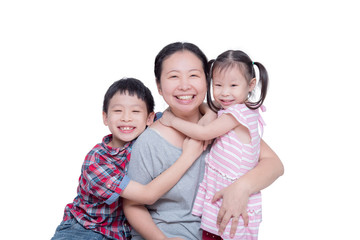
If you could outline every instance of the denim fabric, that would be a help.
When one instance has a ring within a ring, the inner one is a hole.
[[[55,234],[51,240],[106,240],[110,238],[107,238],[103,235],[94,231],[86,229],[81,225],[74,219],[73,219],[66,221],[62,221],[60,224],[57,228]]]

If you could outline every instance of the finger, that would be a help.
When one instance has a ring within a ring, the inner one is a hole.
[[[222,220],[219,227],[219,235],[221,236],[223,233],[225,229],[227,224],[229,223],[231,216],[231,214],[227,211],[222,219]]]
[[[206,140],[204,143],[204,149],[205,151],[208,146],[209,144],[210,146],[211,142],[210,140]]]
[[[225,214],[225,210],[222,208],[221,207],[218,213],[217,220],[216,225],[217,223],[217,227],[219,227]]]
[[[235,235],[239,221],[239,217],[234,217],[233,216],[232,221],[230,232],[230,236],[232,239]]]
[[[243,214],[242,212],[242,217],[244,222],[244,226],[247,227],[249,222],[249,217],[247,213],[247,212],[246,210]]]
[[[219,191],[215,193],[212,199],[212,203],[214,203],[223,197],[222,195],[222,191]]]

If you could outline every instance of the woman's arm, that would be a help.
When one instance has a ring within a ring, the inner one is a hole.
[[[166,239],[166,237],[162,232],[155,224],[152,219],[151,215],[145,207],[145,206],[130,200],[124,198],[123,203],[123,209],[127,219],[131,226],[144,238],[148,240],[155,239],[153,240],[162,239]]]
[[[167,238],[162,232],[156,225],[153,221],[151,216],[146,208],[142,205],[133,201],[126,199],[125,198],[123,202],[124,210],[125,214],[130,224],[144,239],[149,240],[164,240],[168,239],[175,240],[184,240],[178,237],[171,238]]]
[[[209,140],[223,135],[238,126],[239,126],[239,122],[230,114],[224,114],[219,117],[205,126],[190,122],[182,119],[175,116],[169,111],[165,111],[160,121],[163,124],[167,126],[172,127],[181,132],[185,135],[198,140]]]
[[[121,194],[122,197],[131,200],[133,200],[139,203],[151,205],[174,186],[193,163],[200,155],[203,150],[203,142],[187,138],[184,140],[182,153],[178,160],[171,166],[152,181],[146,185],[141,184],[135,181],[131,181],[125,189]]]
[[[215,203],[218,199],[223,198],[223,202],[218,215],[217,222],[220,234],[223,232],[229,220],[233,217],[231,229],[231,234],[235,233],[238,222],[238,217],[242,216],[246,225],[248,223],[247,206],[249,196],[269,186],[279,177],[284,174],[284,167],[281,161],[274,151],[261,139],[260,156],[258,165],[229,186],[216,193],[213,199]]]

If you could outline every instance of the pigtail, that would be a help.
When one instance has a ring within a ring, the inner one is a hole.
[[[207,89],[207,93],[206,97],[207,99],[207,103],[209,107],[212,111],[216,112],[220,110],[220,108],[215,105],[212,100],[211,93],[211,83],[213,72],[213,67],[215,60],[216,59],[213,59],[209,61],[208,64],[209,73],[207,77],[208,78],[207,81],[208,84]]]
[[[266,69],[261,63],[257,62],[253,62],[252,65],[256,65],[258,67],[259,71],[259,81],[258,83],[261,90],[259,100],[255,102],[248,102],[247,105],[250,109],[256,109],[260,107],[263,103],[265,99],[267,94],[268,84],[269,80],[267,71]],[[253,69],[252,70],[255,74],[255,69]]]

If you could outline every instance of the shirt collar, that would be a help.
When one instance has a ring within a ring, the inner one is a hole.
[[[121,153],[129,148],[130,148],[134,141],[129,142],[124,145],[123,147],[119,148],[117,148],[109,146],[110,141],[111,143],[112,138],[112,134],[108,134],[110,135],[105,136],[102,141],[102,146],[106,151],[109,154],[113,156],[115,156]]]

